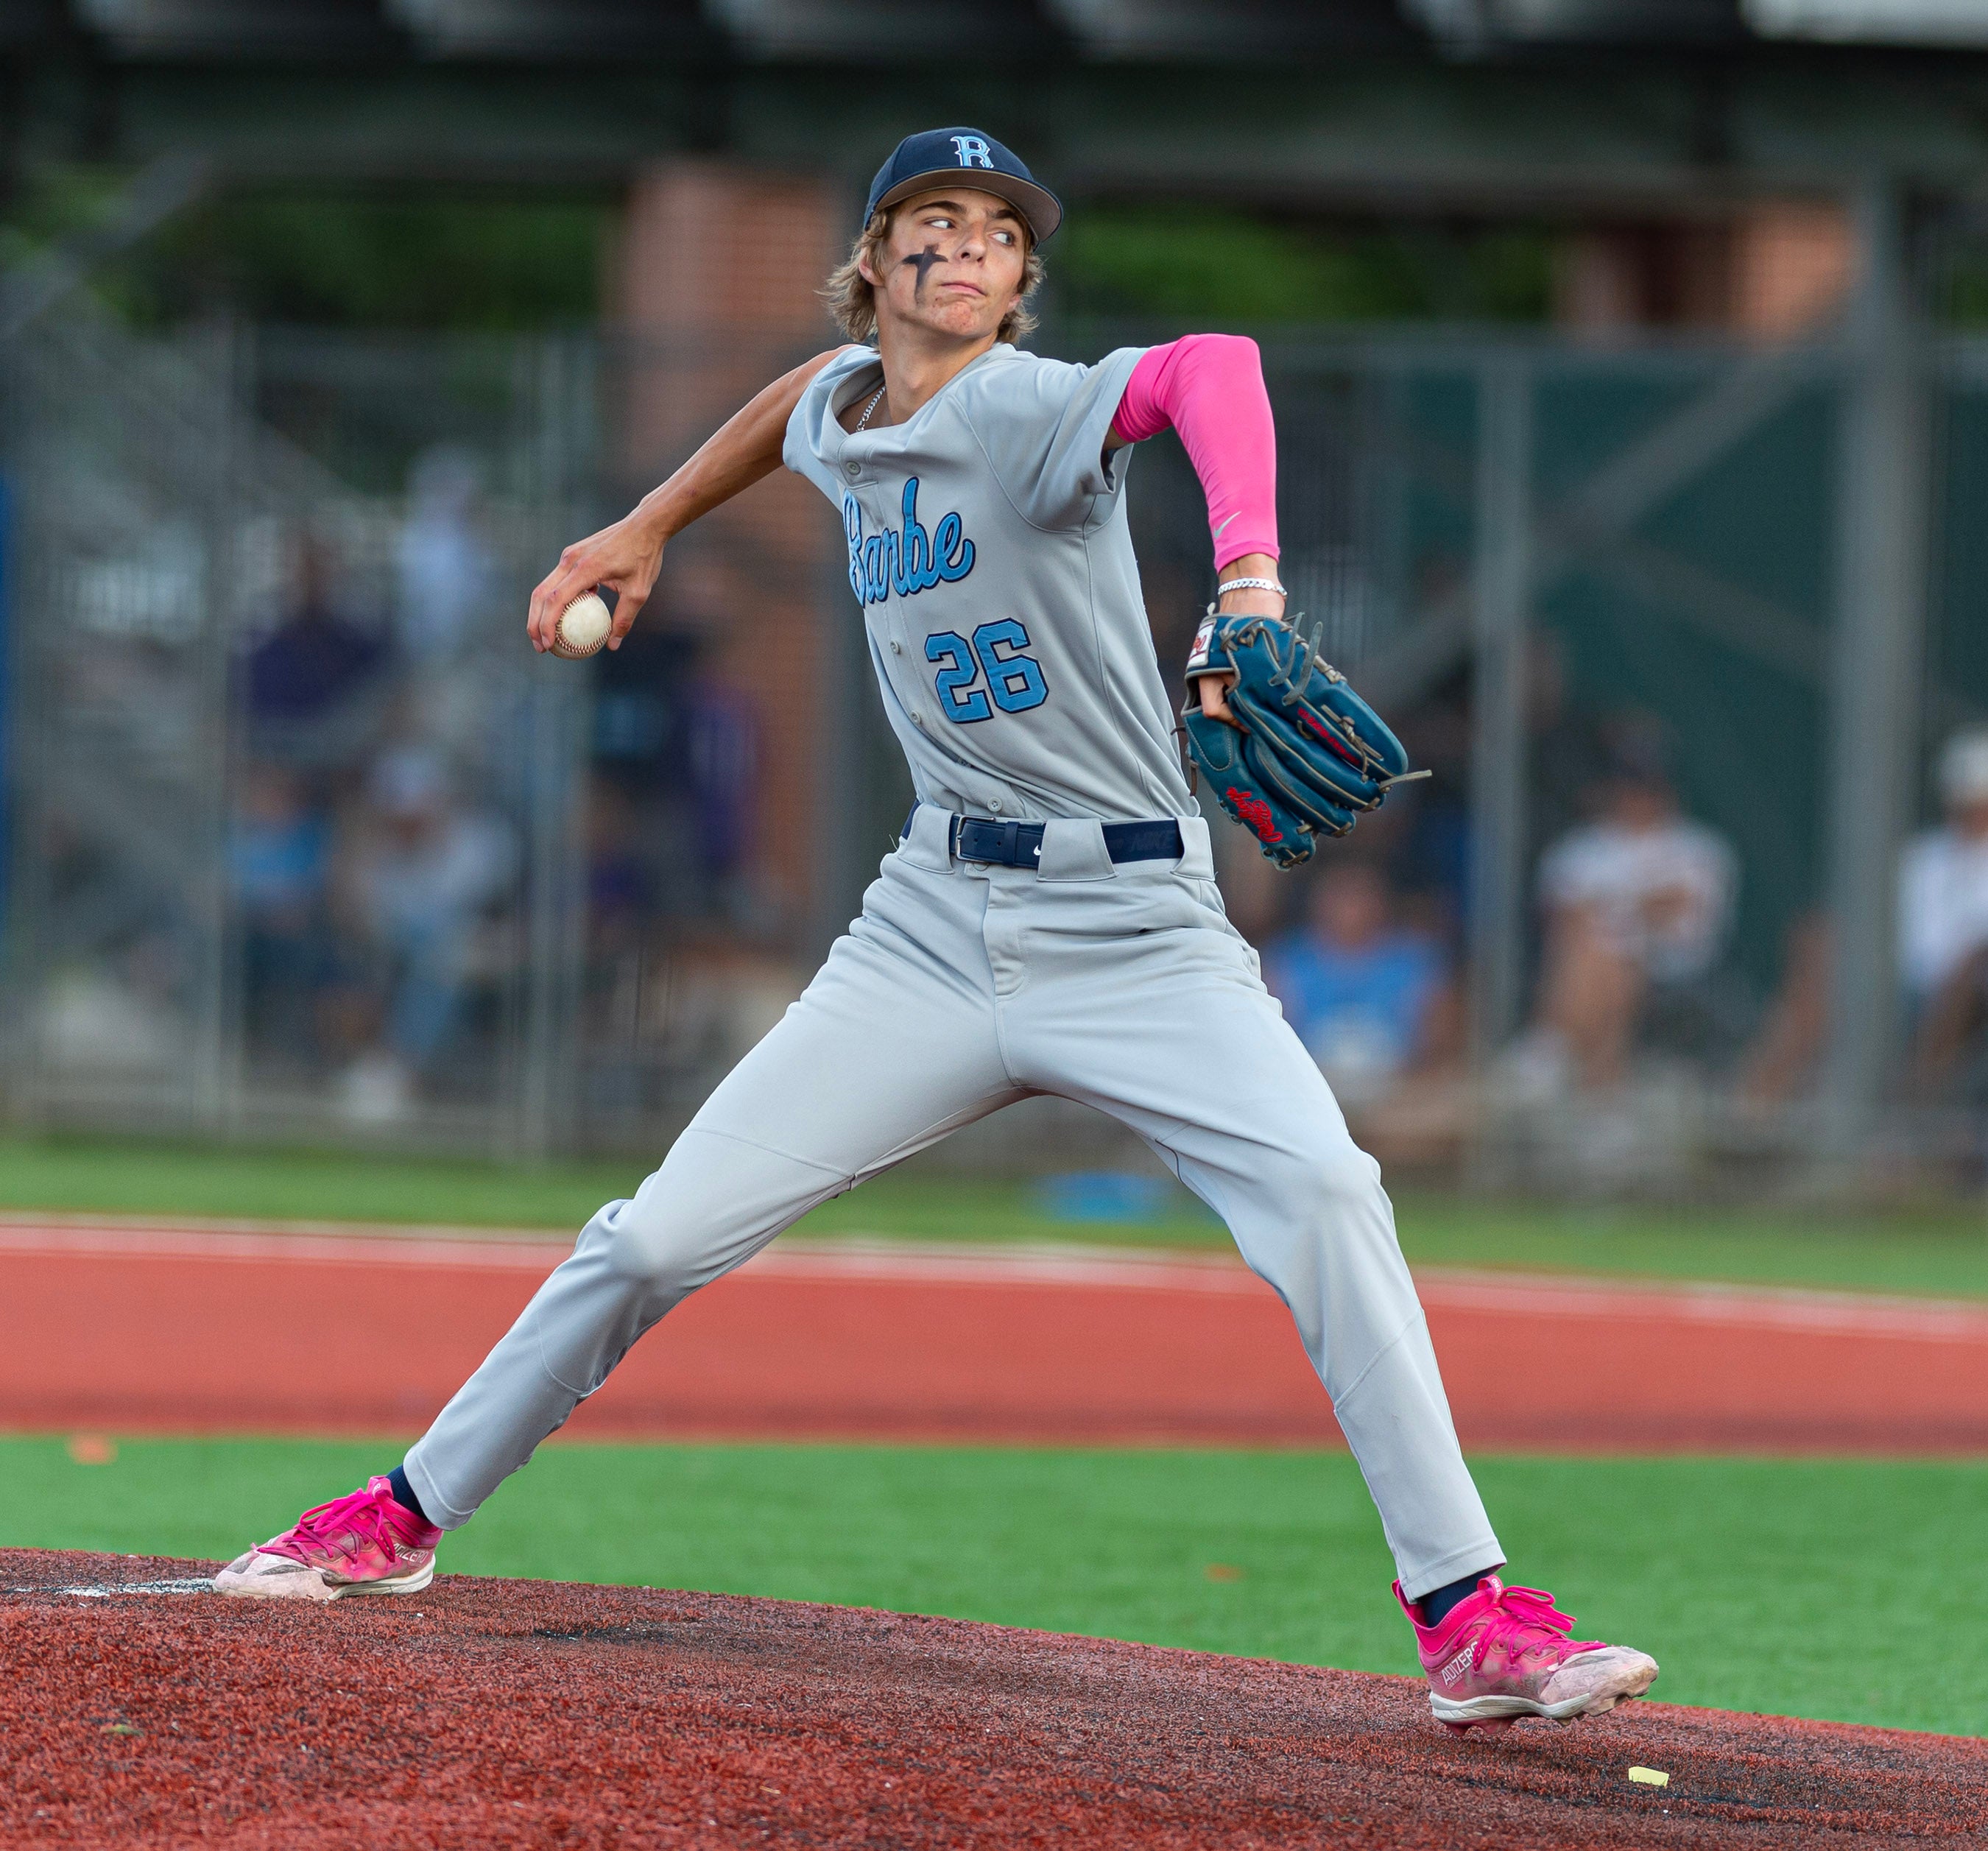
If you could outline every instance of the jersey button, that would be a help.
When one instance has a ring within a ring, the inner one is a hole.
[[[921,728],[926,724],[921,712],[915,710],[911,715],[915,725]]]
[[[991,798],[988,800],[989,809],[998,814],[1002,811],[1003,806],[1000,799],[997,798]]]
[[[861,465],[854,461],[845,464],[844,471],[846,476],[851,482],[858,480],[861,474]]]
[[[893,637],[891,641],[890,647],[894,654],[900,654],[903,653],[901,643]]]

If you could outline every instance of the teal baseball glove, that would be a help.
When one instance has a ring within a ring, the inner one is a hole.
[[[1182,716],[1191,757],[1226,810],[1256,835],[1263,853],[1281,867],[1290,867],[1310,859],[1319,832],[1339,836],[1350,831],[1361,815],[1378,807],[1394,784],[1428,774],[1409,772],[1407,753],[1395,735],[1292,622],[1259,616],[1218,616],[1212,611],[1200,628],[1188,665],[1190,695]],[[1196,683],[1201,674],[1226,670],[1236,677],[1227,693],[1233,726],[1202,713]]]

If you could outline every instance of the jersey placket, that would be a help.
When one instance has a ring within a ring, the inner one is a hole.
[[[915,637],[907,616],[907,601],[895,596],[878,608],[880,623],[884,634],[888,672],[895,691],[912,723],[928,736],[933,736],[935,694],[921,673],[920,639]]]

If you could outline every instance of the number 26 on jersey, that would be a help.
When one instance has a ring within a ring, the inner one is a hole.
[[[1006,713],[1020,713],[1039,706],[1047,698],[1048,691],[1039,662],[1023,652],[1030,645],[1029,633],[1020,622],[1009,619],[982,623],[969,637],[952,630],[929,634],[925,642],[925,657],[938,667],[935,684],[942,710],[949,720],[962,725],[989,719],[996,708]]]

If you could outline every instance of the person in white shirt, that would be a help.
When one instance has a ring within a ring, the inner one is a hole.
[[[1727,943],[1738,884],[1737,857],[1719,833],[1681,814],[1655,741],[1638,735],[1618,739],[1597,819],[1570,829],[1541,858],[1538,884],[1547,924],[1537,1029],[1530,1039],[1531,1053],[1590,1089],[1606,1089],[1622,1079],[1638,1026],[1655,994],[1683,991],[1711,975]]]
[[[1973,1039],[1980,1023],[1988,963],[1988,728],[1973,727],[1949,738],[1940,760],[1939,782],[1946,815],[1943,824],[1921,833],[1908,845],[1900,865],[1897,937],[1902,979],[1916,1025],[1915,1065],[1922,1082],[1935,1084],[1947,1077]]]

